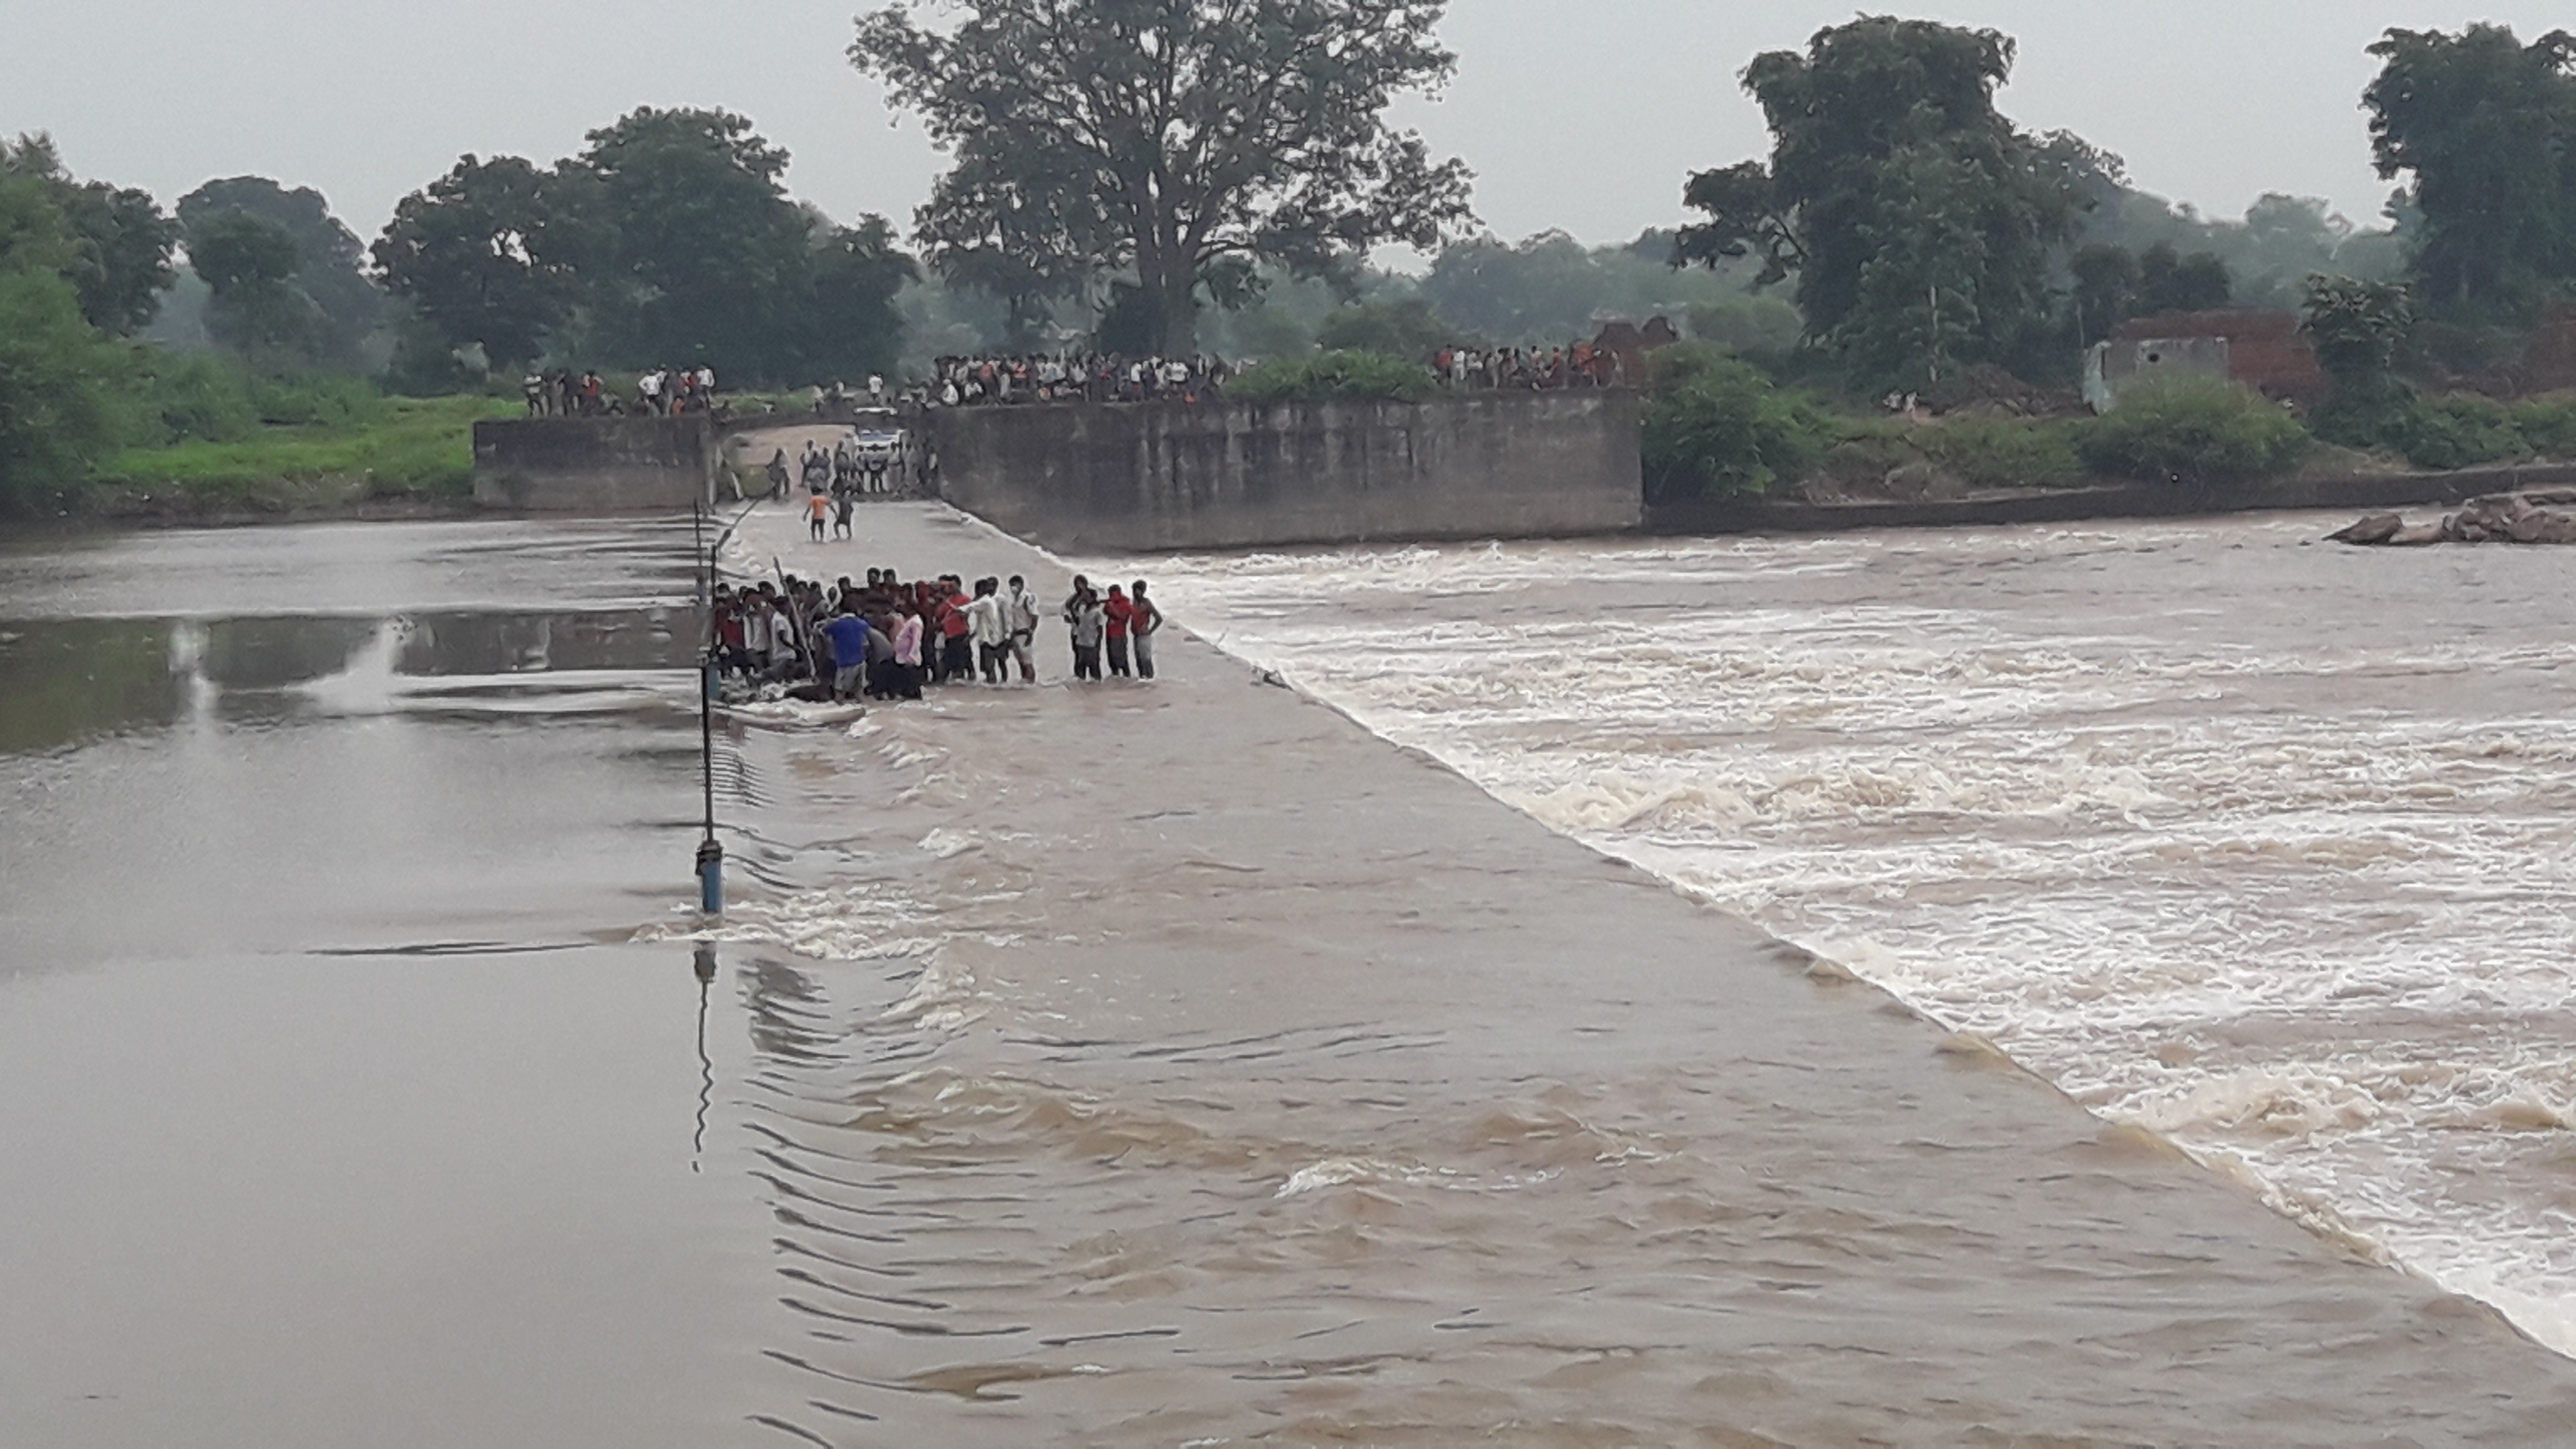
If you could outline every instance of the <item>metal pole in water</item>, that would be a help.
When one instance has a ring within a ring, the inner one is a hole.
[[[714,806],[712,743],[712,709],[720,688],[712,589],[717,565],[715,550],[721,547],[721,537],[716,544],[703,549],[702,597],[705,623],[700,665],[701,720],[702,734],[703,836],[695,857],[701,892],[701,914],[718,917],[723,913],[722,848],[716,837]],[[697,515],[699,542],[704,545],[705,511],[702,505]]]
[[[716,667],[711,658],[703,668],[701,699],[702,735],[702,771],[705,805],[704,832],[695,858],[701,889],[701,910],[704,915],[718,916],[723,913],[722,865],[724,852],[715,834],[713,801],[712,758],[712,701],[716,688]]]

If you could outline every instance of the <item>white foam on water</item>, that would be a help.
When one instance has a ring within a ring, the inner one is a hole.
[[[1148,574],[1172,617],[1557,828],[1805,946],[2046,1077],[2104,1117],[2162,1134],[2302,1221],[2500,1308],[2544,1342],[2576,1353],[2576,1233],[2560,1201],[2576,1100],[2576,640],[2545,625],[2560,576],[2532,568],[2512,584],[2432,575],[2359,586],[2334,556],[2298,552],[2313,519],[1776,541],[1392,549],[1097,564],[1099,572]],[[1338,1158],[1300,1171],[1280,1195],[1367,1178],[1385,1165]],[[2408,629],[2412,608],[2523,626]],[[2380,588],[2418,590],[2422,602],[2374,604]],[[2237,614],[2324,608],[2311,622]]]
[[[944,948],[934,948],[925,955],[923,967],[905,997],[881,1014],[880,1020],[891,1023],[912,1023],[930,1031],[958,1031],[983,1017],[991,1005],[975,973]]]
[[[338,672],[289,687],[293,693],[334,714],[365,715],[390,713],[398,708],[408,688],[398,668],[402,650],[414,634],[415,624],[405,617],[382,621],[366,645],[356,652]]]
[[[1419,1181],[1431,1175],[1431,1169],[1370,1158],[1332,1158],[1299,1168],[1293,1172],[1274,1193],[1275,1199],[1286,1199],[1335,1187],[1384,1183],[1407,1183]]]
[[[727,717],[750,723],[782,727],[818,729],[837,727],[862,718],[867,711],[864,705],[845,702],[823,703],[783,699],[724,704],[720,712]]]
[[[646,925],[632,938],[638,941],[692,940],[774,946],[811,959],[846,962],[891,960],[930,956],[948,937],[936,928],[932,905],[912,891],[869,883],[796,892],[776,899],[748,899],[729,902],[726,915],[716,923],[695,919]]]

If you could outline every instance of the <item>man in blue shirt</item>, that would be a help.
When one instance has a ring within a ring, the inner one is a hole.
[[[835,697],[845,699],[856,697],[863,685],[867,653],[868,624],[845,605],[839,615],[821,628],[820,632],[829,643],[834,669],[833,680]]]

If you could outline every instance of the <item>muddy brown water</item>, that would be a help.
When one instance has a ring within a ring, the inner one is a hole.
[[[2359,1259],[2138,1131],[2113,1125],[1887,996],[1580,844],[1202,644],[1169,636],[1157,685],[952,692],[845,727],[727,729],[718,767],[737,909],[708,942],[683,917],[696,794],[684,527],[475,523],[171,535],[0,556],[0,793],[0,1223],[0,1444],[2012,1443],[2153,1444],[2558,1443],[2576,1432],[2576,1373],[2480,1305]],[[760,518],[739,557],[834,575],[876,563],[1028,575],[1058,593],[1061,567],[936,509],[886,507],[858,546],[803,545],[784,512]]]

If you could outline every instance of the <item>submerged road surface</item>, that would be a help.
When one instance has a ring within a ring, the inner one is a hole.
[[[1578,844],[1208,647],[1167,633],[1159,684],[1069,689],[1061,630],[1044,635],[1045,688],[959,687],[841,728],[728,731],[718,761],[734,896],[701,1019],[687,875],[697,744],[688,697],[685,529],[418,525],[152,538],[0,559],[0,929],[0,1443],[46,1445],[929,1443],[2552,1444],[2576,1435],[2576,1371],[2477,1304],[2348,1256],[2135,1129],[2115,1127],[1888,997]],[[807,545],[785,509],[764,513],[736,557],[809,573],[1022,573],[1060,597],[1061,567],[936,508],[867,509],[859,545]]]

